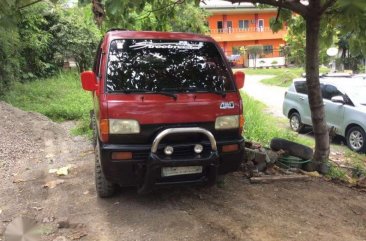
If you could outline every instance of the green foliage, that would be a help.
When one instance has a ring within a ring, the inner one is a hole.
[[[55,50],[54,56],[57,61],[61,63],[65,59],[75,59],[80,71],[84,70],[91,67],[97,46],[102,36],[98,28],[94,23],[90,10],[90,4],[81,8],[74,8],[67,11],[60,11],[60,20],[50,28],[50,32],[55,36],[52,42],[53,47]]]
[[[61,68],[65,59],[74,58],[81,69],[89,68],[92,64],[93,53],[96,49],[101,35],[94,23],[90,5],[80,8],[66,8],[60,5],[54,4],[48,1],[42,1],[28,6],[24,8],[20,8],[34,1],[25,0],[19,1],[8,0],[1,3],[0,6],[4,6],[9,12],[2,9],[0,11],[0,96],[8,90],[11,84],[17,81],[26,81],[51,76]]]
[[[336,0],[336,3],[332,7],[327,10],[322,19],[321,24],[320,51],[319,55],[321,64],[329,63],[329,59],[326,54],[326,50],[338,42],[338,38],[348,35],[347,40],[347,47],[353,56],[366,56],[366,28],[365,24],[366,18],[366,1],[352,0]],[[289,62],[299,66],[303,66],[305,62],[305,21],[301,16],[289,14],[289,10],[282,9],[278,21],[273,18],[270,21],[270,26],[274,32],[279,31],[286,22],[288,26],[288,34],[285,39],[289,50]]]
[[[90,94],[82,89],[78,74],[75,72],[61,72],[53,77],[45,79],[40,79],[22,84],[17,82],[13,87],[12,90],[6,93],[6,95],[2,97],[3,100],[23,110],[38,112],[45,115],[55,121],[74,120],[81,120],[81,121],[74,133],[80,134],[89,132],[88,126],[89,112],[92,108],[92,103]]]
[[[137,30],[169,31],[191,32],[198,33],[205,33],[209,31],[206,23],[207,12],[199,7],[196,3],[196,1],[188,0],[184,1],[170,0],[140,1],[128,1],[106,0],[105,4],[106,12],[106,21],[104,25],[104,29],[115,28],[123,28]]]
[[[325,175],[328,177],[334,180],[348,181],[347,180],[347,175],[346,171],[345,171],[337,166],[331,163],[328,164],[330,165],[329,172]]]
[[[20,45],[18,32],[11,28],[0,25],[0,95],[7,90],[10,85],[18,78],[19,74],[19,70],[20,64],[19,60],[20,58],[19,45]]]
[[[297,135],[289,130],[280,127],[276,124],[273,123],[279,123],[279,119],[267,114],[266,113],[264,104],[254,99],[245,93],[241,91],[241,95],[243,99],[244,109],[245,122],[244,131],[244,135],[246,139],[258,142],[265,145],[269,145],[271,139],[277,137],[282,138],[301,143],[305,145],[314,146],[313,141],[308,139],[302,138]]]

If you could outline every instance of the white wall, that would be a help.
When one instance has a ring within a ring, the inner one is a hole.
[[[256,61],[256,67],[266,67],[277,66],[281,66],[285,65],[285,57],[276,57],[274,58],[257,58]],[[254,59],[249,59],[249,67],[255,67],[254,64]],[[277,64],[272,64],[273,61],[277,61]]]

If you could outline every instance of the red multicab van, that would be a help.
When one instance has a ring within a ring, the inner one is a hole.
[[[98,49],[93,70],[81,73],[81,79],[84,90],[91,91],[94,105],[94,109],[91,115],[91,125],[94,131],[95,141],[95,170],[96,186],[99,197],[107,197],[114,194],[116,185],[137,187],[138,193],[147,193],[158,187],[183,184],[202,184],[211,185],[215,183],[218,175],[229,173],[237,170],[244,157],[244,140],[242,134],[244,121],[243,106],[239,91],[244,86],[244,74],[238,71],[234,76],[222,51],[214,40],[207,36],[184,33],[111,30],[104,37]]]

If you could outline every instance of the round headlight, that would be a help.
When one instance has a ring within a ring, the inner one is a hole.
[[[167,155],[172,155],[174,151],[174,148],[171,146],[166,146],[164,149],[164,153]]]
[[[198,154],[202,152],[203,150],[203,146],[200,144],[196,144],[194,147],[194,152]]]

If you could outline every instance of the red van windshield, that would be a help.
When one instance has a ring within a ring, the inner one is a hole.
[[[214,44],[209,42],[185,41],[163,40],[138,40],[125,39],[111,41],[108,59],[106,86],[107,92],[157,92],[161,91],[170,92],[222,92],[233,91],[234,87],[229,75],[229,71],[223,61],[222,57]]]

